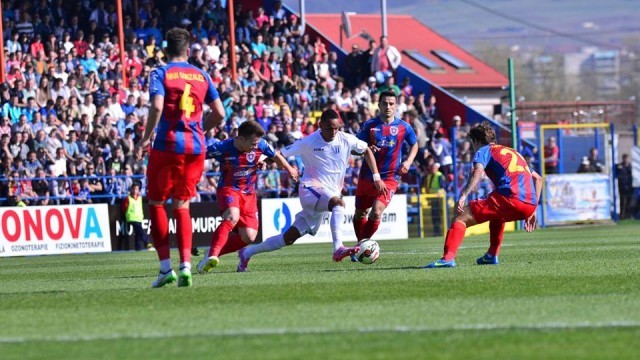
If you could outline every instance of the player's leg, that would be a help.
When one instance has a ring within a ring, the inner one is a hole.
[[[470,206],[465,206],[461,214],[457,215],[447,233],[444,246],[443,256],[441,259],[427,265],[426,268],[454,267],[456,266],[455,257],[459,248],[463,241],[467,227],[472,226],[478,223],[473,216]]]
[[[190,213],[190,199],[196,195],[196,185],[199,181],[204,168],[204,154],[196,155],[175,154],[176,157],[180,163],[179,165],[180,172],[174,174],[174,181],[175,185],[172,194],[172,201],[173,215],[176,221],[176,236],[180,258],[180,273],[178,279],[178,287],[188,287],[192,285],[191,260],[192,238],[193,234],[192,221]]]
[[[380,224],[383,212],[390,202],[392,197],[396,190],[398,185],[396,181],[390,180],[384,182],[388,190],[388,194],[380,194],[376,196],[374,201],[366,223],[361,234],[363,238],[371,238],[377,230]],[[371,192],[375,193],[378,191],[372,186]]]
[[[153,287],[161,287],[176,281],[177,277],[171,266],[170,255],[168,216],[164,207],[164,202],[168,197],[173,185],[171,175],[173,166],[172,159],[169,154],[152,150],[149,156],[149,161],[147,172],[149,215],[152,224],[151,231],[152,239],[155,246],[160,264],[160,268],[158,277],[152,284]]]
[[[355,205],[356,210],[354,214],[353,221],[354,231],[358,242],[363,239],[362,232],[367,221],[368,210],[372,207],[375,197],[370,195],[376,193],[372,191],[371,185],[366,183],[366,180],[361,179],[356,190]]]
[[[241,207],[239,219],[236,226],[238,230],[237,233],[230,233],[227,243],[220,252],[220,256],[228,253],[235,252],[254,242],[257,237],[259,228],[257,195],[255,193],[251,194],[241,194]]]
[[[477,259],[477,264],[482,265],[495,265],[499,263],[498,256],[504,233],[505,222],[498,219],[489,221],[490,237],[490,245],[488,251],[481,257]]]
[[[239,263],[237,271],[242,272],[246,271],[248,263],[251,257],[260,253],[274,251],[288,245],[292,245],[295,241],[304,235],[309,234],[313,235],[317,232],[328,205],[328,201],[324,202],[324,207],[325,211],[318,212],[316,209],[320,197],[315,191],[311,191],[306,187],[300,185],[299,192],[299,198],[303,209],[296,215],[293,223],[289,229],[283,234],[279,234],[269,237],[261,243],[248,246],[238,251]]]
[[[229,235],[229,239],[226,245],[222,248],[220,252],[220,256],[230,253],[236,252],[241,249],[253,243],[257,237],[258,232],[256,229],[244,227],[239,227],[241,228],[237,228],[237,232],[233,232]]]
[[[356,196],[356,207],[354,215],[353,220],[354,231],[358,242],[363,240],[362,231],[367,221],[368,208],[359,208],[359,199],[361,203],[364,199],[363,200],[364,196]],[[365,205],[360,205],[361,207]]]

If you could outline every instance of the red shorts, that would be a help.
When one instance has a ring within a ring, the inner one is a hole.
[[[178,154],[171,152],[160,151],[152,149],[149,156],[149,160],[147,170],[147,191],[148,199],[154,201],[164,201],[170,198],[182,200],[188,200],[196,195],[196,186],[200,179],[204,169],[205,154]]]
[[[532,204],[526,203],[514,198],[508,197],[493,190],[486,199],[473,200],[468,203],[472,214],[478,224],[493,220],[498,220],[504,222],[508,222],[521,220],[525,220],[533,214],[537,206]]]
[[[384,180],[386,186],[389,191],[387,195],[382,194],[378,194],[378,191],[375,187],[374,182],[366,180],[360,179],[356,191],[355,207],[359,210],[366,210],[372,207],[375,201],[377,200],[385,205],[385,208],[389,204],[393,195],[396,191],[398,186],[398,182],[394,180]]]
[[[256,193],[248,194],[231,188],[225,187],[217,190],[217,198],[219,209],[221,214],[229,208],[234,207],[240,209],[240,217],[236,227],[243,228],[250,228],[255,230],[259,230],[257,198]]]

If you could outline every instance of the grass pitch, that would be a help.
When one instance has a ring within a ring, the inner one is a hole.
[[[156,253],[121,253],[0,259],[0,359],[190,359],[194,358],[265,359],[427,359],[481,358],[498,359],[640,359],[640,222],[611,226],[557,229],[506,234],[499,266],[475,266],[475,259],[486,251],[488,236],[467,237],[458,255],[459,268],[426,270],[419,268],[441,256],[442,239],[416,239],[405,241],[380,241],[382,252],[377,264],[332,263],[330,245],[295,245],[280,251],[258,255],[251,261],[248,274],[234,273],[237,259],[234,255],[223,256],[221,266],[206,276],[194,275],[194,288],[148,288],[157,275]]]

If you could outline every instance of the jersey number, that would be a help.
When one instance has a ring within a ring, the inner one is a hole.
[[[517,164],[518,160],[519,159],[520,159],[524,162],[525,161],[520,154],[517,153],[509,149],[505,148],[503,148],[500,152],[501,155],[509,155],[510,157],[510,162],[508,168],[509,173],[526,172],[524,171],[530,172],[529,167],[520,165]]]
[[[185,116],[186,118],[190,118],[192,113],[196,110],[195,109],[193,98],[190,96],[191,84],[186,84],[184,90],[184,92],[181,98],[179,108],[185,112]]]

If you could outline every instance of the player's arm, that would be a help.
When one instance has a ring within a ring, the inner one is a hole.
[[[372,172],[373,176],[374,184],[379,193],[387,195],[388,189],[386,188],[386,184],[381,179],[379,172],[373,152],[370,147],[366,147],[364,155],[365,160]]]
[[[418,146],[417,142],[412,145],[407,158],[402,164],[400,171],[402,175],[406,174],[409,170],[417,154],[418,150]]]
[[[484,166],[479,163],[474,163],[473,168],[468,181],[460,196],[460,197],[457,203],[457,209],[458,214],[463,212],[467,197],[471,192],[475,191],[478,185],[484,176],[485,175]]]
[[[149,113],[143,136],[137,146],[145,150],[149,145],[151,137],[160,119],[163,110],[165,93],[164,82],[164,73],[163,69],[156,69],[151,72],[149,83],[150,102]]]
[[[539,203],[541,195],[542,181],[543,183],[542,177],[536,172],[532,170],[531,174],[533,178],[535,191],[536,193],[537,203]],[[535,230],[537,222],[537,211],[534,211],[530,217],[525,221],[525,229],[527,232],[531,232]]]
[[[406,131],[406,135],[404,141],[411,146],[407,159],[403,162],[400,171],[401,175],[406,174],[409,170],[416,156],[418,151],[418,146],[416,133],[408,123],[405,127]],[[396,146],[400,146],[403,144],[399,144]]]
[[[164,103],[164,96],[160,95],[155,95],[152,99],[149,109],[149,113],[143,136],[139,142],[138,146],[144,149],[148,146],[152,135],[154,130],[159,122],[161,116]]]
[[[299,174],[297,170],[292,167],[282,155],[280,152],[277,152],[275,156],[272,158],[280,168],[285,169],[288,173],[291,179],[295,181],[296,183],[298,180]]]
[[[224,107],[222,103],[219,98],[208,104],[211,110],[207,115],[204,122],[205,128],[205,132],[206,132],[220,125],[224,119],[225,113]]]

